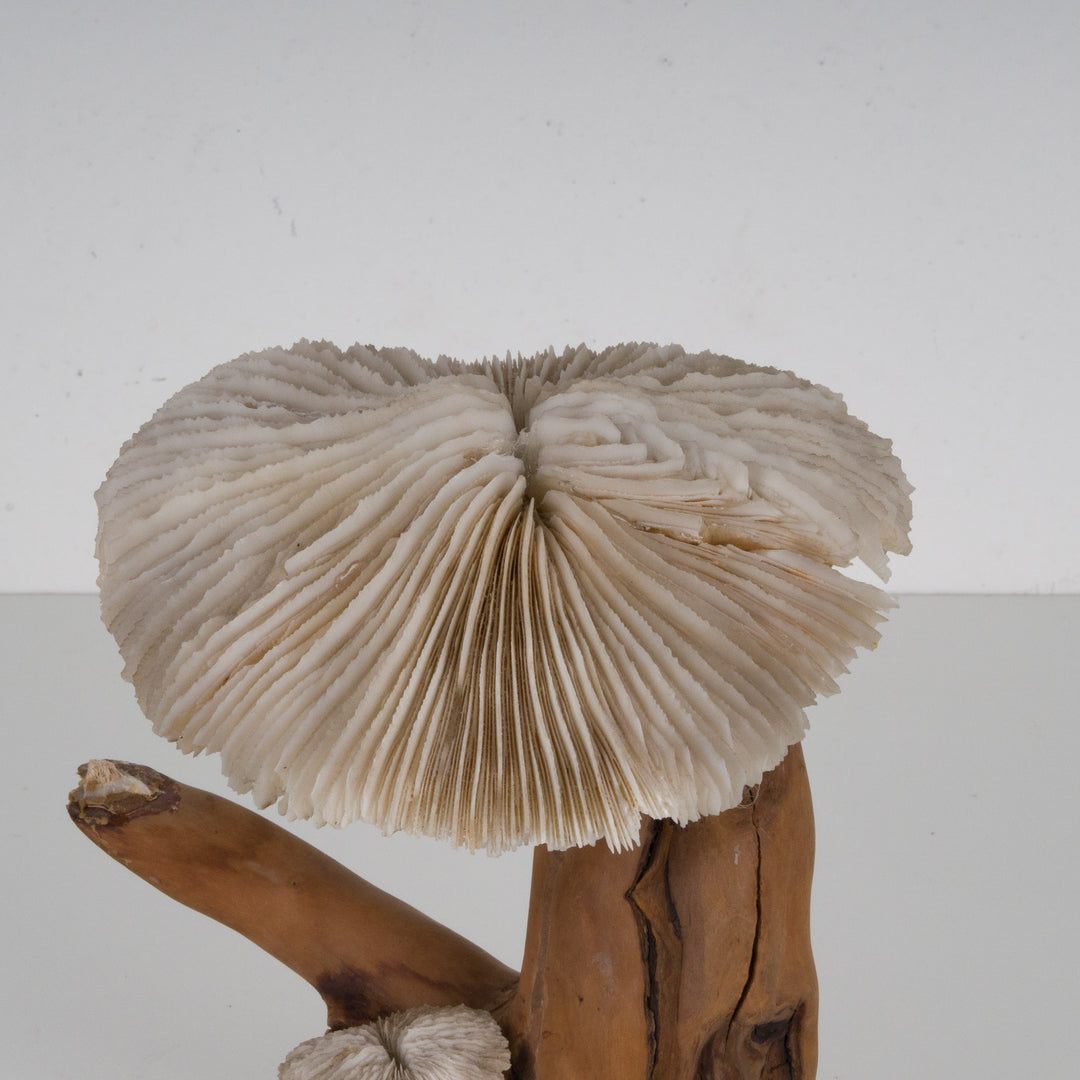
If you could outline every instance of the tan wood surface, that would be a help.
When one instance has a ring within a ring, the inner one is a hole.
[[[641,846],[616,856],[600,846],[536,854],[528,937],[520,986],[511,1009],[515,1074],[521,1080],[560,1080],[567,1077],[642,1078],[646,1080],[729,1080],[764,1077],[808,1080],[816,1074],[817,983],[810,944],[809,905],[814,849],[812,806],[801,748],[797,747],[735,809],[679,828],[669,821],[643,823]]]
[[[517,974],[469,941],[368,882],[280,826],[228,800],[145,770],[159,794],[133,812],[78,804],[80,789],[73,791],[68,813],[87,837],[130,870],[176,900],[235,929],[290,967],[319,991],[327,1003],[329,1027],[353,1026],[382,1014],[422,1004],[443,1005],[464,1004],[480,1009],[497,1010],[513,993]]]
[[[514,1080],[811,1080],[817,1069],[817,984],[810,944],[809,907],[814,848],[812,806],[802,751],[797,745],[735,809],[680,827],[669,821],[643,820],[639,846],[617,854],[601,844],[559,852],[536,849],[523,971],[519,975],[465,939],[361,878],[282,828],[242,807],[139,766],[121,765],[152,789],[152,797],[88,798],[82,786],[73,792],[68,811],[78,827],[102,849],[169,896],[236,929],[296,971],[322,994],[334,1029],[421,1004],[464,1004],[493,1013],[511,1042]]]

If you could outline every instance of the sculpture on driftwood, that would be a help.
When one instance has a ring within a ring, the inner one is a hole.
[[[834,685],[858,646],[872,646],[889,597],[836,571],[858,557],[884,577],[888,551],[906,552],[910,489],[888,444],[849,415],[839,396],[790,374],[714,355],[637,345],[469,365],[405,351],[304,343],[233,360],[177,394],[124,446],[99,493],[102,611],[154,730],[190,751],[217,750],[232,787],[292,815],[340,825],[358,819],[492,851],[537,844],[525,952],[520,974],[254,813],[139,766],[98,760],[85,766],[68,811],[101,848],[173,897],[235,928],[290,966],[325,998],[331,1032],[296,1048],[281,1067],[283,1080],[495,1080],[506,1072],[517,1080],[690,1080],[815,1075],[817,992],[808,928],[813,851],[812,808],[800,747],[807,707]]]

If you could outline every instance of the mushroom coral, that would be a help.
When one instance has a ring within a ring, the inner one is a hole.
[[[101,606],[141,705],[157,731],[188,751],[216,751],[232,787],[292,815],[341,825],[357,818],[495,852],[527,842],[563,848],[604,839],[616,850],[637,843],[640,814],[686,822],[729,809],[804,736],[807,705],[830,692],[858,646],[873,646],[889,597],[835,570],[858,558],[885,578],[888,551],[906,553],[910,487],[889,444],[848,413],[840,395],[785,372],[708,353],[638,344],[478,363],[424,359],[410,351],[304,342],[239,357],[177,393],[125,444],[98,493]]]

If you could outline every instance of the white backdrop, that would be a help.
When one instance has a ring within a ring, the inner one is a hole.
[[[37,1],[0,10],[3,237],[0,591],[90,591],[95,584],[93,492],[122,442],[171,392],[237,353],[308,336],[466,356],[635,339],[679,342],[788,368],[844,392],[852,410],[894,441],[916,487],[915,554],[893,576],[897,592],[1080,591],[1076,342],[1080,337],[1080,140],[1076,139],[1080,18],[1074,3],[683,2],[185,3]]]

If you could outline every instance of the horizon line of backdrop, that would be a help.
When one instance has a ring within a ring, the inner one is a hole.
[[[893,442],[915,487],[914,555],[893,561],[895,593],[1074,593],[1080,591],[1080,499],[1077,495],[1080,285],[1080,152],[1074,104],[1080,95],[1080,13],[1068,2],[879,5],[852,0],[799,3],[404,3],[153,5],[45,0],[1,11],[5,220],[0,318],[7,333],[0,442],[0,592],[91,592],[96,585],[94,492],[125,439],[173,392],[236,354],[306,338],[412,347],[423,355],[485,355],[652,339],[789,369],[841,392],[854,413]]]

